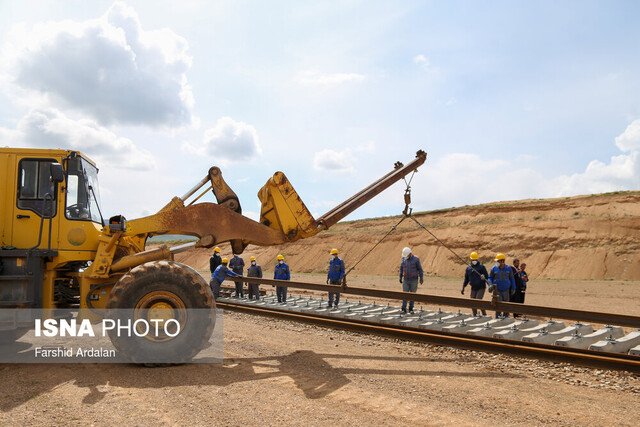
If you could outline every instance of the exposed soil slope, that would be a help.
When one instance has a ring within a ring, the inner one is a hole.
[[[492,265],[496,252],[504,252],[509,263],[514,256],[526,262],[531,276],[535,278],[640,280],[640,191],[554,199],[514,201],[472,206],[415,214],[415,218],[457,253],[466,259],[471,251],[478,250],[483,264]],[[248,246],[243,257],[255,255],[264,268],[271,270],[278,252],[283,254],[293,271],[321,273],[326,271],[330,248],[338,248],[348,268],[357,263],[402,217],[386,217],[339,223],[332,228],[313,237],[278,247],[264,247]],[[409,246],[421,260],[425,271],[431,274],[446,276],[460,275],[463,268],[455,256],[411,220],[407,219],[358,265],[356,272],[361,274],[392,275],[397,273],[402,247]],[[198,249],[179,255],[177,260],[206,271],[211,250]],[[229,245],[223,245],[223,255],[230,255]]]

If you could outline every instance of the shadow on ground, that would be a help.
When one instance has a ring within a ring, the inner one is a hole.
[[[240,382],[250,382],[281,377],[291,378],[308,399],[322,398],[350,383],[349,375],[427,376],[440,376],[513,378],[519,375],[494,372],[453,372],[430,369],[428,362],[442,362],[442,359],[424,357],[356,356],[340,354],[322,354],[306,350],[279,356],[269,356],[249,358],[228,358],[221,364],[195,364],[158,368],[150,368],[128,364],[67,364],[63,365],[47,364],[6,364],[0,367],[0,374],[3,379],[3,390],[0,394],[0,410],[6,412],[40,395],[51,391],[62,384],[71,383],[79,387],[86,388],[90,391],[83,399],[83,403],[90,405],[101,401],[108,393],[99,391],[99,387],[107,385],[126,389],[179,387],[188,386],[214,386],[223,387]],[[371,361],[390,362],[395,366],[417,363],[418,369],[382,369],[358,367],[363,360]],[[455,363],[463,360],[447,360]]]

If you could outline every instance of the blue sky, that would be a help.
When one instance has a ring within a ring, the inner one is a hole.
[[[639,8],[638,2],[403,1],[399,2],[351,1],[332,2],[170,1],[91,2],[77,1],[0,2],[0,145],[80,149],[99,163],[104,211],[133,218],[154,212],[202,178],[210,166],[219,165],[249,216],[258,217],[257,191],[275,170],[284,171],[312,212],[319,215],[391,169],[395,160],[409,161],[420,148],[430,155],[412,184],[415,211],[512,199],[551,197],[640,188],[640,111]],[[350,219],[401,213],[403,206],[401,185],[396,186],[351,215]]]

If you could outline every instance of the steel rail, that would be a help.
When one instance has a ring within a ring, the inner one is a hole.
[[[637,328],[640,328],[640,317],[627,315],[550,307],[501,302],[497,301],[495,292],[491,301],[486,301],[467,298],[449,297],[425,294],[383,290],[346,286],[318,284],[295,281],[286,281],[262,278],[238,277],[243,281],[261,284],[303,289],[316,291],[349,294],[395,300],[406,300],[428,304],[468,308],[474,308],[502,312],[523,314],[546,317],[554,319],[563,319]]]
[[[426,330],[417,328],[370,322],[315,314],[295,312],[276,308],[254,306],[238,303],[217,301],[216,306],[220,308],[299,321],[325,326],[405,339],[422,342],[426,342],[474,350],[530,356],[542,359],[572,363],[578,365],[592,366],[602,368],[640,372],[640,357],[631,355],[565,347],[488,337],[474,336],[458,333]]]

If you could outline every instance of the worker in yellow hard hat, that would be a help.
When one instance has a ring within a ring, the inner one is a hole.
[[[338,257],[338,250],[334,248],[330,251],[331,259],[329,263],[329,267],[328,272],[326,283],[333,285],[340,285],[341,281],[345,274],[345,266],[343,260]],[[328,302],[329,308],[333,307],[334,303],[334,296],[335,298],[335,307],[337,308],[339,303],[340,297],[340,293],[336,292],[328,292],[329,301]]]
[[[289,267],[284,261],[284,257],[281,253],[277,257],[277,263],[274,270],[274,280],[290,280],[290,272]],[[286,303],[287,291],[287,286],[276,286],[276,292],[279,303]]]
[[[215,246],[213,255],[210,258],[210,270],[212,274],[221,263],[222,263],[222,259],[220,255],[220,248]]]
[[[251,277],[262,278],[263,276],[262,270],[261,266],[257,263],[255,256],[250,256],[250,265],[247,270],[247,277]],[[255,295],[256,300],[259,300],[259,284],[257,283],[248,282],[248,286],[249,290],[248,293],[248,298],[251,299]]]
[[[488,274],[485,266],[480,262],[478,253],[474,251],[470,255],[470,265],[466,268],[464,281],[462,287],[461,294],[464,295],[464,291],[467,284],[471,284],[471,291],[470,298],[475,299],[483,299],[485,291]],[[477,315],[477,308],[472,308],[473,316]],[[486,316],[486,311],[482,308],[482,314]]]
[[[498,253],[495,258],[496,264],[491,270],[489,277],[490,284],[497,287],[498,301],[510,302],[510,297],[515,293],[516,284],[515,286],[514,274],[512,268],[506,264],[506,258],[504,254]],[[508,317],[508,313],[496,312],[496,317],[505,316],[503,317]]]
[[[212,290],[215,299],[218,299],[221,285],[227,276],[237,276],[237,274],[232,271],[228,269],[227,265],[229,261],[227,258],[222,258],[221,263],[215,270],[212,275],[210,282],[210,286]]]

